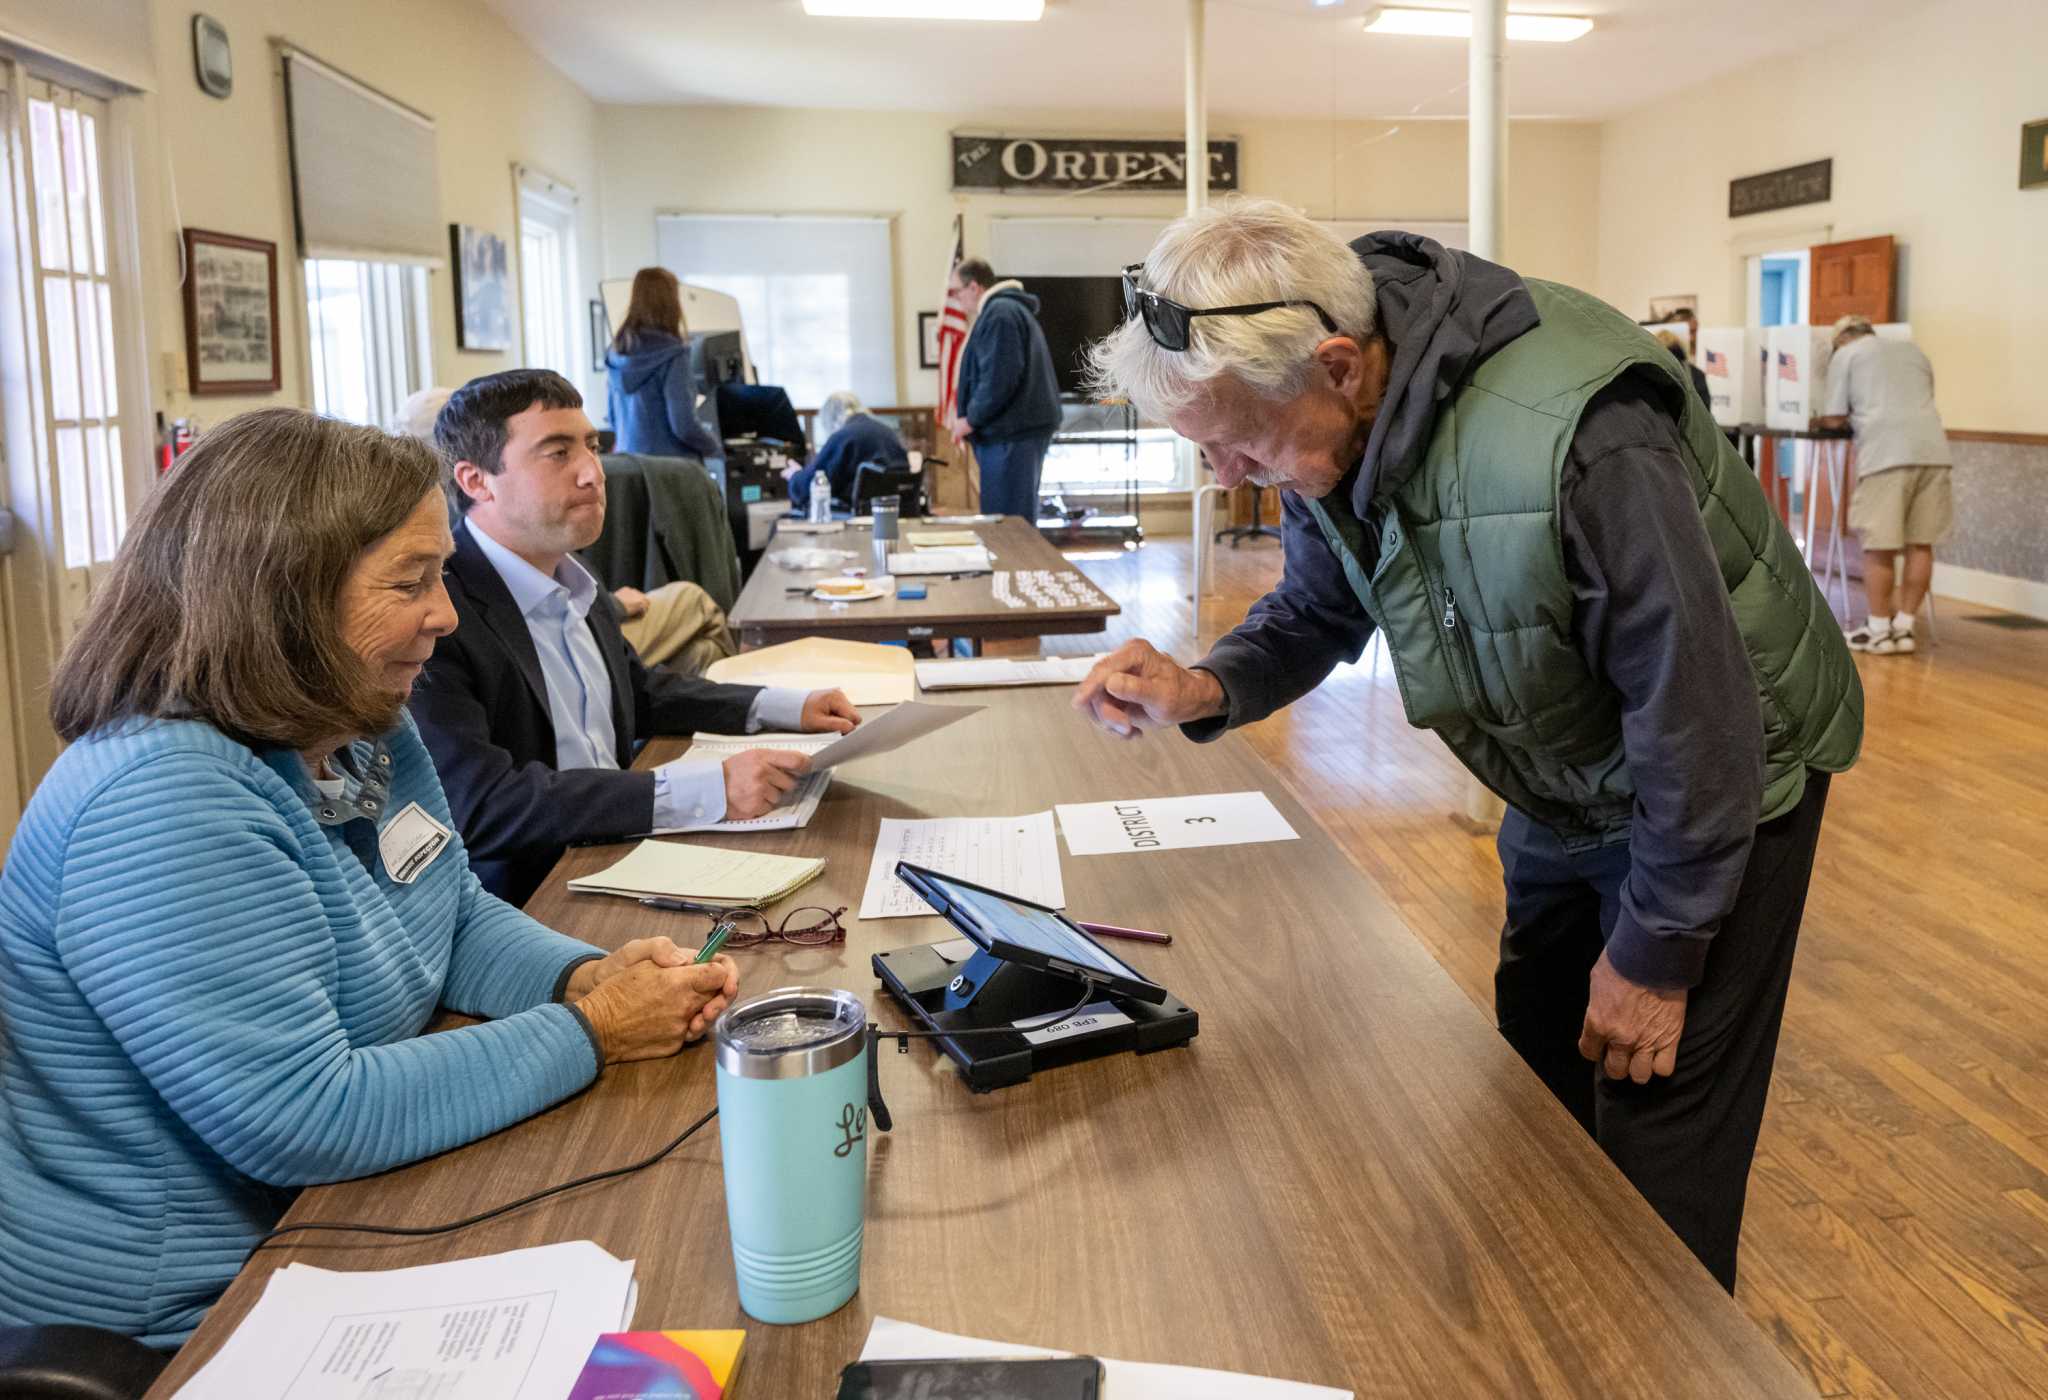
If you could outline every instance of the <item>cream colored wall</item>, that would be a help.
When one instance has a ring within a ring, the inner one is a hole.
[[[1838,241],[1890,233],[1900,241],[1901,306],[1937,370],[1939,407],[1951,429],[2048,432],[2048,396],[2040,392],[2041,328],[2048,316],[2048,189],[2017,189],[2018,132],[2023,122],[2048,116],[2048,91],[2041,86],[2041,55],[2048,50],[2048,5],[2036,0],[1947,0],[1907,19],[1693,89],[1601,127],[1597,291],[1617,305],[1641,313],[1652,294],[1698,292],[1706,324],[1739,324],[1745,312],[1743,258],[1779,230],[1793,246],[1815,232]],[[1829,203],[1731,220],[1726,215],[1728,179],[1832,156],[1834,198]]]
[[[153,379],[166,412],[215,422],[244,409],[275,403],[309,406],[300,283],[297,278],[281,77],[271,38],[280,38],[437,120],[441,222],[471,224],[514,239],[513,162],[525,162],[573,185],[580,195],[579,255],[593,296],[600,254],[596,105],[508,29],[480,0],[210,0],[207,8],[229,31],[236,67],[235,92],[223,102],[204,95],[191,77],[190,5],[164,2],[153,6],[159,67],[158,94],[152,98],[156,158],[142,176],[162,176],[148,200],[159,217],[147,264]],[[169,356],[182,356],[184,327],[174,238],[179,224],[278,242],[283,388],[278,394],[252,397],[187,396],[182,375],[171,380]],[[431,275],[432,382],[454,383],[519,364],[519,355],[457,351],[450,275],[444,269]],[[579,351],[588,337],[580,317],[570,327]]]
[[[1180,129],[1179,112],[1136,121],[1128,115],[1004,113],[942,114],[733,107],[605,107],[598,113],[604,190],[605,276],[625,276],[654,258],[656,214],[662,212],[883,214],[895,218],[899,391],[909,401],[928,402],[936,393],[934,374],[917,369],[916,313],[938,308],[954,211],[962,210],[969,253],[987,249],[990,219],[997,216],[1173,216],[1185,206],[1181,195],[1010,196],[951,193],[948,133],[955,128],[1033,133],[1172,135]],[[1221,113],[1210,120],[1212,134],[1239,136],[1245,190],[1303,206],[1315,217],[1459,220],[1466,215],[1465,130],[1463,122],[1410,122],[1389,137],[1390,123],[1235,119]],[[1511,135],[1514,166],[1508,215],[1508,260],[1527,273],[1588,285],[1597,271],[1592,212],[1597,203],[1598,135],[1591,125],[1518,122]]]

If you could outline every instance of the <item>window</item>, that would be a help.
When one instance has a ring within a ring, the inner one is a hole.
[[[424,387],[430,363],[426,268],[408,264],[311,258],[304,261],[314,408],[324,415],[375,426],[390,426],[407,396]]]
[[[32,217],[24,212],[15,234],[15,267],[28,332],[23,373],[8,376],[16,390],[7,409],[35,427],[17,443],[53,480],[57,538],[50,541],[67,570],[86,570],[112,560],[125,528],[126,507],[123,477],[114,285],[108,248],[106,195],[102,151],[108,105],[98,98],[30,78],[21,84],[22,145]]]
[[[674,215],[658,219],[658,258],[684,282],[732,295],[739,302],[746,341],[759,380],[783,386],[797,407],[817,407],[830,392],[849,388],[873,407],[896,401],[895,308],[889,222],[880,218],[792,218]]]
[[[522,167],[517,169],[522,333],[525,365],[553,370],[574,381],[584,372],[571,328],[577,324],[576,194],[572,189]]]

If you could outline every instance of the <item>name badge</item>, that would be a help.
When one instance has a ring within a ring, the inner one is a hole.
[[[411,885],[449,843],[452,832],[423,809],[416,801],[397,813],[379,832],[380,855],[388,877],[398,884]]]

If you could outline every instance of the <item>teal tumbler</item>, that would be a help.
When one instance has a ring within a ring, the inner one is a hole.
[[[719,1116],[729,1224],[741,1307],[758,1321],[787,1324],[816,1320],[843,1306],[858,1290],[865,1208],[868,1044],[866,1009],[857,994],[835,989],[781,988],[736,1004],[721,1015],[714,1028]]]

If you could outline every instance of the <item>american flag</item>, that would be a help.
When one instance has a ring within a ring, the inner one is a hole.
[[[1705,373],[1710,377],[1727,377],[1730,372],[1728,357],[1724,353],[1708,349],[1704,352],[1705,364]]]
[[[955,274],[964,256],[963,216],[956,214],[953,226],[954,235],[948,263],[942,309],[937,330],[939,387],[936,417],[942,431],[950,435],[956,416],[957,380],[961,353],[969,331],[969,318],[955,284]]]
[[[1797,381],[1800,376],[1798,359],[1795,354],[1788,352],[1779,352],[1777,357],[1779,374],[1781,378]]]

